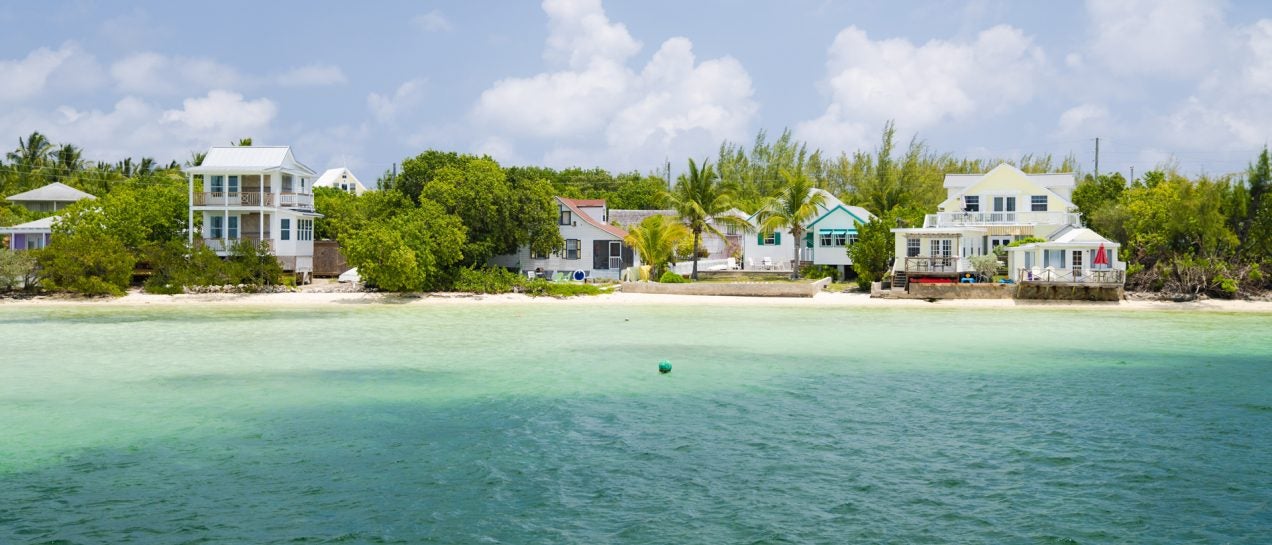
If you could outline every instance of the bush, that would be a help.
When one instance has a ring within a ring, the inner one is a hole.
[[[46,287],[52,290],[73,292],[91,296],[102,295],[122,295],[129,284],[136,259],[118,239],[111,235],[100,232],[94,233],[87,230],[70,233],[60,233],[54,237],[50,246],[39,253],[37,259],[41,268],[41,275]]]
[[[454,283],[454,290],[464,292],[490,294],[500,294],[513,292],[517,288],[521,287],[525,280],[522,276],[502,268],[490,267],[481,269],[465,268],[459,269],[457,277]]]
[[[228,260],[231,284],[244,284],[250,286],[272,286],[280,284],[284,272],[277,258],[270,252],[266,246],[248,241],[240,241],[232,246]]]
[[[827,265],[820,265],[811,264],[801,267],[800,276],[804,278],[817,279],[828,277],[837,282],[840,278],[838,267]],[[869,282],[867,282],[866,287],[869,288]]]
[[[665,271],[659,279],[659,283],[686,283],[689,281],[682,276],[671,271]]]
[[[542,279],[536,279],[525,282],[523,290],[525,294],[533,297],[540,296],[564,297],[600,295],[601,291],[597,286],[590,284],[583,284],[552,282]]]
[[[0,249],[0,291],[11,291],[17,289],[29,289],[34,287],[36,276],[37,266],[36,259],[31,252],[23,252],[4,249]]]

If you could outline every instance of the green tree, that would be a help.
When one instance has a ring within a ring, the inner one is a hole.
[[[440,170],[446,167],[461,167],[466,158],[454,152],[445,152],[433,150],[428,150],[418,155],[407,159],[402,162],[402,170],[395,180],[386,180],[381,189],[388,191],[396,191],[401,193],[418,205],[423,187],[435,177]]]
[[[51,244],[37,254],[43,286],[51,290],[76,292],[86,295],[122,295],[129,284],[136,259],[120,241],[102,228],[94,228],[88,223],[72,233],[61,227],[61,222],[55,222]]]
[[[660,278],[666,266],[671,260],[678,244],[692,236],[689,229],[675,219],[662,215],[651,215],[630,230],[625,240],[640,256],[642,263],[651,267],[651,278]]]
[[[390,291],[423,291],[447,286],[452,272],[463,257],[461,249],[466,240],[465,227],[460,219],[445,212],[438,204],[423,200],[420,206],[395,216],[387,221],[372,223],[346,237],[345,251],[349,264],[356,267],[367,285]]]
[[[11,250],[0,248],[0,291],[11,291],[15,289],[26,289],[32,287],[32,283],[36,277],[36,261],[32,252]]]
[[[801,171],[792,172],[783,170],[781,174],[786,181],[785,187],[768,202],[757,214],[757,220],[760,232],[771,232],[787,229],[791,232],[793,245],[792,278],[798,280],[801,263],[799,256],[803,239],[804,225],[818,215],[820,206],[825,203],[825,194],[817,190],[813,181],[808,175]]]
[[[19,137],[19,145],[16,150],[7,154],[7,158],[12,163],[12,167],[16,172],[20,190],[32,189],[38,182],[42,181],[41,169],[48,163],[48,158],[53,148],[53,144],[42,134],[37,131],[32,133],[25,139]]]
[[[882,213],[874,220],[859,227],[858,241],[847,249],[852,262],[852,267],[857,276],[857,284],[864,289],[868,288],[871,282],[882,280],[890,274],[892,262],[895,257],[895,234],[890,231],[894,228],[921,225],[924,213],[924,209],[899,207]]]
[[[724,239],[724,235],[714,224],[732,224],[744,229],[750,227],[746,222],[726,213],[734,208],[731,192],[723,186],[709,162],[704,160],[700,169],[693,159],[688,160],[688,172],[680,177],[674,189],[666,198],[692,233],[693,262],[691,278],[698,280],[698,260],[701,237],[704,232],[711,233]]]

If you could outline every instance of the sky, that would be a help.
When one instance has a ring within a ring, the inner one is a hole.
[[[678,172],[689,158],[714,157],[722,141],[750,144],[761,129],[774,136],[784,130],[831,156],[876,148],[884,122],[893,120],[903,141],[916,136],[938,152],[978,158],[1018,157],[1023,154],[1075,155],[1086,172],[1093,170],[1095,139],[1100,138],[1100,171],[1143,172],[1169,160],[1188,173],[1221,174],[1243,170],[1272,135],[1272,3],[1188,0],[994,1],[676,0],[410,1],[342,2],[330,1],[98,2],[84,0],[0,4],[0,149],[11,149],[32,130],[83,147],[89,159],[114,161],[126,156],[185,161],[195,151],[249,137],[258,145],[291,145],[298,159],[317,169],[347,166],[368,182],[404,158],[429,149],[489,154],[502,164],[656,171],[668,160]]]

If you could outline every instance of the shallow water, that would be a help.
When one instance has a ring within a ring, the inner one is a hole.
[[[153,309],[61,308],[0,310],[6,341],[0,355],[0,543],[1267,543],[1272,531],[1272,316],[1047,310],[832,309],[627,306],[616,308],[522,305],[475,307],[414,305],[272,310],[205,307]],[[669,376],[655,370],[664,357],[675,364]]]

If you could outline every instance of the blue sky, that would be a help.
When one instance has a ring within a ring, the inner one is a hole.
[[[760,128],[775,133],[785,128],[831,155],[875,147],[883,122],[894,118],[904,139],[916,134],[938,151],[976,157],[1075,153],[1090,171],[1094,137],[1101,137],[1101,170],[1143,171],[1172,158],[1186,171],[1217,174],[1241,170],[1272,134],[1272,7],[1260,2],[1159,1],[1019,2],[941,0],[906,2],[773,1],[549,0],[542,2],[219,2],[214,5],[179,2],[50,2],[0,5],[5,38],[0,48],[0,136],[9,148],[32,129],[83,146],[92,159],[149,156],[183,160],[193,151],[251,135],[258,144],[291,144],[300,159],[318,168],[347,165],[369,180],[402,158],[427,148],[489,153],[503,163],[651,171],[668,158],[676,169],[689,157],[713,156],[722,140],[749,142]]]

